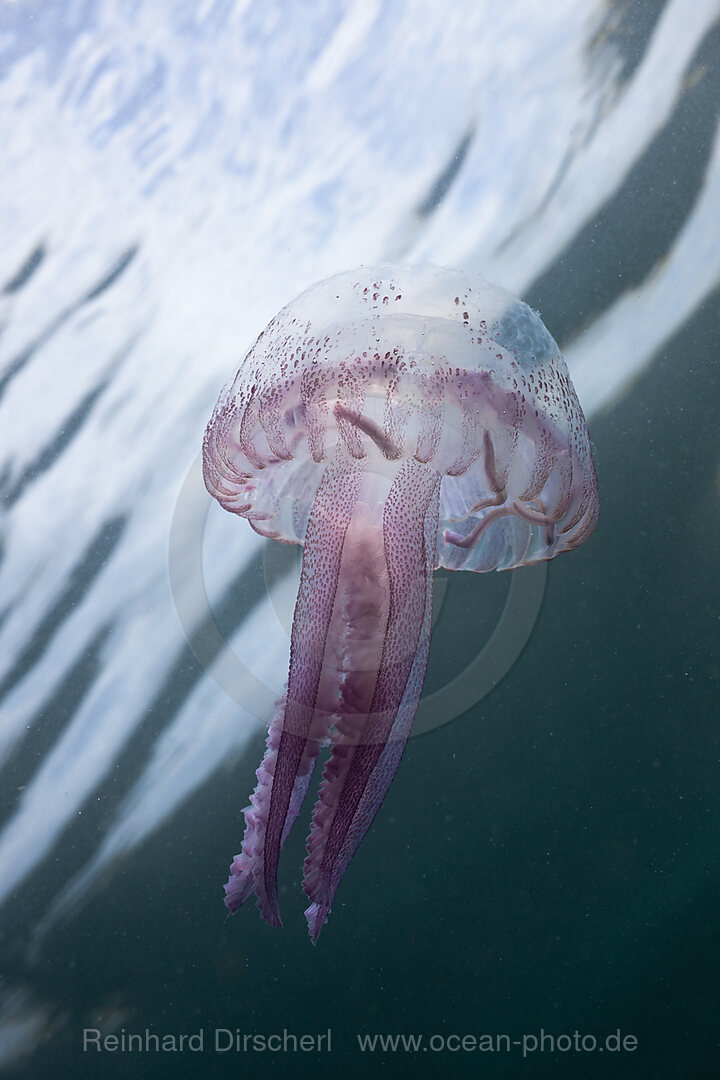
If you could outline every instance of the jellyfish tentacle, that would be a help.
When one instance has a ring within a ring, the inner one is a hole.
[[[504,505],[491,510],[483,516],[469,533],[464,535],[445,529],[444,538],[447,542],[464,549],[475,547],[491,524],[499,518],[512,515],[529,524],[553,528],[557,521],[557,517],[554,513],[548,514],[524,505],[521,501],[515,500],[509,505]],[[473,511],[488,508],[493,505],[493,500],[487,499],[472,508]]]
[[[463,549],[475,547],[489,526],[497,519],[514,513],[512,506],[502,506],[485,514],[466,537],[446,529],[444,535],[445,541]]]
[[[504,493],[505,487],[504,479],[498,474],[494,444],[489,431],[485,430],[483,435],[484,464],[486,477],[491,488],[498,494]]]
[[[557,520],[555,516],[539,511],[525,505],[520,501],[515,500],[512,505],[513,512],[520,518],[528,523],[538,525],[547,526],[551,526],[555,524]]]
[[[479,501],[472,506],[460,517],[451,519],[455,521],[465,520],[481,510],[487,509],[501,505],[505,502],[507,492],[503,491],[493,497],[489,497]]]
[[[306,912],[311,939],[315,942],[327,918],[339,881],[381,804],[395,774],[411,728],[422,689],[430,643],[433,574],[438,523],[440,478],[433,470],[418,463],[405,462],[395,480],[386,501],[383,518],[383,546],[389,581],[389,613],[373,695],[367,714],[345,713],[334,737],[332,754],[326,765],[308,841],[308,855],[305,861],[303,887],[311,902]],[[352,682],[356,674],[349,672],[347,681]]]
[[[376,445],[381,451],[384,457],[390,460],[396,460],[402,455],[402,450],[394,443],[377,423],[370,418],[337,403],[334,408],[334,414],[336,419],[350,424],[373,440]]]

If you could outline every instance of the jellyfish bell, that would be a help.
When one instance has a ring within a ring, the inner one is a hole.
[[[433,569],[502,570],[546,560],[583,542],[597,522],[597,486],[586,424],[562,356],[538,315],[522,302],[479,278],[436,266],[387,266],[343,273],[310,288],[278,314],[258,338],[218,402],[205,434],[203,458],[206,487],[224,508],[246,518],[258,533],[278,541],[303,544],[302,570],[292,629],[287,692],[276,707],[246,822],[242,851],[233,861],[225,902],[233,912],[254,892],[265,920],[278,926],[277,869],[280,850],[302,804],[322,744],[331,745],[313,814],[302,885],[311,902],[306,914],[313,942],[325,922],[341,877],[388,790],[408,738],[422,690],[429,649]]]

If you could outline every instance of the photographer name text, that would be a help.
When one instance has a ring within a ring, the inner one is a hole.
[[[159,1033],[148,1028],[141,1032],[129,1032],[123,1028],[119,1033],[105,1034],[98,1028],[83,1028],[83,1052],[164,1052],[168,1053],[191,1052],[201,1053],[209,1050],[216,1053],[237,1052],[327,1052],[332,1050],[332,1033],[329,1027],[325,1033],[296,1034],[285,1029],[281,1032],[266,1035],[245,1033],[237,1029],[220,1027],[209,1030],[200,1029],[192,1033]]]

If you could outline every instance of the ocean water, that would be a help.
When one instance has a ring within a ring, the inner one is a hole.
[[[589,4],[381,2],[0,1],[0,537],[0,1065],[16,1076],[233,1076],[268,1067],[275,1074],[483,1074],[710,1078],[718,1075],[718,683],[720,672],[718,365],[720,5],[714,0]],[[564,351],[590,426],[600,484],[601,524],[586,545],[550,565],[523,645],[467,709],[446,717],[442,705],[498,626],[510,586],[507,575],[438,575],[438,606],[422,722],[373,827],[353,860],[317,948],[307,940],[300,881],[309,806],[281,860],[282,931],[266,926],[252,906],[227,919],[221,893],[262,748],[264,701],[280,691],[287,672],[287,621],[297,563],[197,493],[197,457],[204,427],[220,388],[272,314],[307,285],[341,269],[390,259],[429,261],[479,272],[537,307]],[[121,1035],[196,1036],[184,1049],[122,1050]],[[197,533],[212,618],[233,651],[222,650],[194,581]],[[252,1039],[314,1036],[308,1050]],[[94,1030],[119,1037],[117,1051],[91,1042]],[[359,1040],[383,1035],[400,1041],[371,1049]]]

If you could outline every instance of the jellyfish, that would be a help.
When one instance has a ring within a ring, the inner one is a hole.
[[[254,893],[264,920],[279,926],[278,871],[280,851],[303,803],[321,748],[330,746],[311,820],[303,878],[309,934],[314,944],[329,914],[340,881],[388,791],[406,744],[421,695],[430,646],[433,572],[439,567],[480,572],[511,569],[549,559],[582,543],[594,529],[598,516],[597,483],[585,420],[559,348],[535,311],[477,276],[428,265],[388,265],[342,273],[311,287],[281,311],[261,333],[219,399],[204,436],[204,484],[224,509],[245,518],[262,537],[303,546],[301,574],[291,633],[288,682],[269,726],[265,752],[245,817],[242,849],[232,862],[225,903],[233,913]]]

